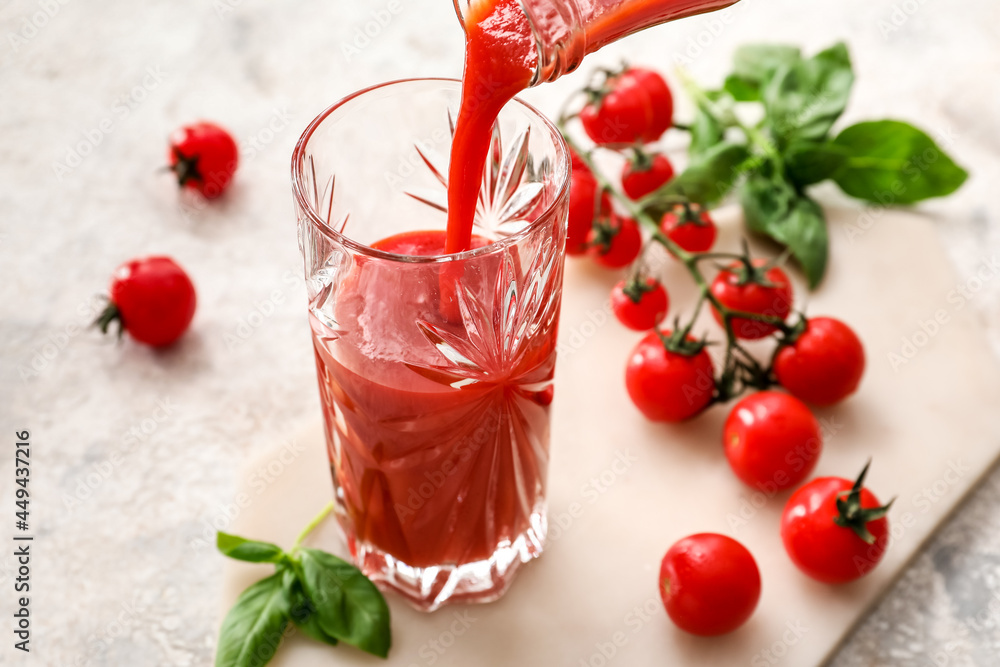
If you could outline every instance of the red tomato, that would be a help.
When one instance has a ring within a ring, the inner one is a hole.
[[[642,237],[641,232],[636,221],[630,218],[624,218],[613,214],[594,225],[588,236],[588,252],[597,263],[605,267],[615,269],[622,268],[629,265],[639,256],[642,246]]]
[[[725,423],[723,433],[724,452],[734,473],[747,485],[771,493],[797,485],[813,470],[822,450],[822,437],[818,422],[804,403],[790,395],[773,391],[762,391],[745,397],[734,406]]]
[[[631,399],[638,409],[650,420],[666,422],[679,422],[698,414],[711,402],[715,388],[713,363],[703,346],[690,337],[683,344],[673,346],[686,349],[668,350],[665,340],[672,339],[670,332],[653,331],[647,334],[632,351],[626,366],[626,386]]]
[[[815,405],[826,406],[836,403],[853,393],[857,389],[865,368],[865,353],[861,342],[852,329],[837,319],[826,317],[816,317],[807,319],[805,330],[789,345],[782,348],[775,357],[774,370],[778,382],[794,395]]]
[[[646,143],[656,141],[671,124],[673,108],[672,96],[666,83],[658,73],[640,68],[631,68],[619,75],[610,77],[594,96],[595,100],[585,106],[579,115],[587,135],[598,145]]]
[[[224,129],[210,122],[199,122],[179,129],[170,136],[169,164],[176,175],[180,186],[193,189],[210,199],[220,196],[230,183],[238,164],[238,148],[231,135]]]
[[[662,284],[650,276],[644,280],[630,279],[621,281],[612,289],[611,302],[612,308],[617,318],[624,326],[637,331],[645,331],[653,328],[662,322],[668,312],[669,304],[668,294]]]
[[[674,170],[668,159],[662,153],[646,157],[651,159],[647,164],[639,165],[634,161],[629,161],[625,164],[621,177],[622,187],[626,195],[633,200],[637,200],[655,191],[670,180],[674,174]]]
[[[708,252],[712,247],[717,237],[717,227],[707,212],[697,203],[676,205],[661,218],[660,227],[662,233],[683,249],[689,252]]]
[[[179,338],[187,329],[194,315],[196,304],[196,296],[193,284],[183,269],[168,257],[154,256],[127,262],[115,270],[110,292],[110,302],[96,322],[104,333],[113,320],[119,320],[119,335],[123,329],[138,341],[156,347],[169,345]]]
[[[653,113],[651,125],[645,137],[647,143],[658,140],[667,129],[672,125],[673,113],[673,101],[670,89],[663,77],[658,73],[652,70],[633,66],[626,74],[639,84],[648,93]]]
[[[595,211],[598,186],[597,181],[582,162],[578,165],[574,164],[571,179],[567,237],[566,242],[566,253],[572,255],[583,255],[587,250],[587,240],[592,228],[596,212],[599,217],[609,216],[611,212],[611,201],[606,192],[602,194],[600,211]]]
[[[751,553],[736,540],[720,534],[700,533],[681,539],[666,552],[661,564],[659,585],[662,601],[671,620],[684,631],[701,636],[715,636],[733,631],[748,620],[758,604],[761,590],[760,572]]]
[[[743,262],[735,262],[717,274],[710,286],[710,290],[723,306],[735,310],[769,316],[784,320],[791,311],[793,296],[790,282],[784,271],[777,266],[762,270],[768,261],[762,259],[753,260],[754,272],[748,271]],[[768,336],[777,329],[774,325],[745,318],[732,318],[733,333],[740,339],[758,339]],[[722,325],[722,318],[713,306],[714,318]]]
[[[881,506],[876,496],[863,486],[867,465],[856,482],[838,477],[822,477],[813,480],[795,492],[788,501],[782,514],[781,535],[786,551],[798,568],[811,577],[824,583],[839,584],[857,579],[871,571],[881,560],[888,545],[890,532],[886,514],[890,505]],[[839,499],[843,509],[837,508]]]

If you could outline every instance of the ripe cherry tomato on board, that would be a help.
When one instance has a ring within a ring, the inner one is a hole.
[[[813,317],[805,321],[804,327],[791,344],[782,348],[775,357],[774,372],[779,383],[795,396],[814,405],[827,406],[838,402],[855,392],[863,375],[865,366],[865,354],[861,341],[850,327],[837,319],[826,317]]]
[[[579,114],[586,134],[598,145],[646,143],[656,141],[672,124],[673,104],[672,95],[664,79],[656,72],[642,68],[632,67],[619,74],[610,75],[600,87],[587,89],[591,100]]]
[[[645,336],[632,351],[626,366],[626,386],[631,399],[638,409],[651,421],[679,422],[698,414],[711,402],[715,389],[713,364],[702,343],[688,336],[684,339],[668,331],[652,331]]]
[[[767,260],[757,258],[748,267],[746,262],[738,261],[718,273],[710,285],[710,290],[723,306],[732,309],[784,320],[791,311],[793,296],[791,284],[785,272],[777,266],[767,267]],[[731,320],[735,337],[746,339],[758,339],[768,336],[776,330],[775,325],[746,318],[736,317]],[[714,318],[722,325],[722,319],[718,311],[713,307]]]
[[[566,248],[567,255],[584,255],[587,250],[587,240],[596,218],[611,216],[611,201],[607,193],[602,193],[599,210],[597,204],[598,185],[595,178],[583,163],[576,157],[572,167]]]
[[[193,189],[210,199],[220,196],[230,184],[238,163],[238,149],[236,143],[227,131],[214,123],[206,122],[199,122],[177,129],[170,137],[169,165],[176,175],[180,186]]]
[[[618,282],[612,290],[611,303],[613,311],[620,322],[631,330],[645,331],[653,328],[662,322],[668,312],[669,300],[667,292],[661,283],[652,277],[643,278],[636,276]]]
[[[588,252],[597,263],[605,267],[615,269],[622,268],[630,264],[639,256],[642,246],[642,236],[638,225],[634,219],[611,215],[595,223],[588,236]]]
[[[112,321],[119,321],[119,336],[125,330],[137,341],[156,347],[169,346],[186,331],[193,317],[196,306],[196,296],[194,286],[185,271],[169,257],[155,256],[128,261],[115,270],[111,286],[109,303],[95,323],[105,334]]]
[[[621,178],[622,188],[626,195],[633,200],[638,200],[655,191],[668,182],[674,176],[674,170],[669,160],[663,154],[647,155],[638,152],[637,158],[628,161],[623,168]]]
[[[781,522],[781,535],[787,553],[798,568],[811,577],[824,583],[837,584],[849,582],[867,574],[880,562],[888,545],[890,532],[886,515],[893,501],[882,507],[876,496],[863,486],[868,467],[867,463],[856,482],[838,477],[823,477],[812,480],[794,493],[789,499],[784,509]]]
[[[777,391],[763,391],[744,397],[732,409],[723,428],[723,441],[726,457],[735,474],[747,485],[768,492],[776,492],[796,485],[808,476],[818,461],[822,448],[822,435],[817,421],[805,404],[795,397]]]
[[[684,538],[673,545],[666,553],[661,563],[660,576],[660,593],[665,608],[672,621],[684,631],[700,636],[715,636],[733,631],[748,620],[758,604],[761,590],[760,572],[751,553],[736,540],[720,534],[702,533]]]
[[[711,249],[716,239],[717,233],[717,228],[709,213],[696,203],[677,204],[663,215],[660,224],[661,232],[683,249],[689,252],[705,252]]]

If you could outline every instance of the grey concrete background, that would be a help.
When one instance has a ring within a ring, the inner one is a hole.
[[[239,462],[287,438],[319,415],[288,182],[288,157],[299,133],[314,115],[343,94],[394,77],[461,75],[462,36],[448,0],[285,1],[246,0],[152,1],[13,0],[0,8],[0,355],[0,423],[33,432],[33,653],[17,656],[4,639],[0,664],[71,665],[209,665],[215,641],[221,560],[206,543],[233,516],[232,491]],[[957,196],[925,205],[962,280],[969,280],[1000,245],[1000,207],[994,194],[1000,174],[1000,98],[995,87],[1000,61],[1000,5],[984,0],[813,0],[743,0],[731,24],[699,17],[644,33],[592,57],[592,65],[614,63],[621,57],[667,69],[681,60],[699,81],[718,82],[737,44],[764,40],[796,42],[810,51],[847,38],[859,76],[847,120],[890,116],[910,120],[940,136],[974,176]],[[1000,646],[1000,474],[995,470],[928,546],[832,661],[838,667],[869,665],[994,665]],[[191,273],[200,293],[193,329],[180,344],[164,352],[104,341],[84,328],[113,268],[132,255],[170,253]],[[231,194],[208,206],[178,194],[168,175],[155,172],[165,159],[165,137],[172,128],[201,117],[226,124],[241,141],[243,162]],[[1000,350],[1000,281],[985,283],[972,299],[995,349]],[[525,96],[550,114],[584,76],[582,72]],[[0,555],[0,610],[5,618],[12,602],[12,557]],[[4,455],[0,469],[0,507],[11,507],[11,461]],[[841,202],[834,189],[820,189],[821,200]]]

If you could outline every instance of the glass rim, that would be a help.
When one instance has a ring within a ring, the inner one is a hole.
[[[371,257],[409,263],[438,263],[464,260],[497,252],[524,239],[546,223],[561,199],[570,186],[571,176],[571,162],[569,150],[559,130],[548,118],[532,105],[517,97],[512,100],[540,120],[552,138],[557,154],[557,167],[562,166],[556,173],[565,174],[551,203],[526,226],[515,233],[491,242],[483,246],[458,253],[438,255],[418,256],[398,254],[378,249],[357,241],[331,227],[327,222],[321,219],[307,198],[304,186],[304,156],[308,143],[319,126],[343,106],[361,96],[386,87],[417,82],[462,83],[457,79],[442,77],[417,77],[389,81],[369,86],[344,97],[325,109],[312,120],[298,140],[292,153],[291,168],[293,197],[300,211],[305,211],[310,223],[337,242],[357,253]]]

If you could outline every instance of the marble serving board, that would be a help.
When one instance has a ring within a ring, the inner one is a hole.
[[[731,473],[723,455],[720,433],[728,408],[715,407],[694,421],[676,426],[647,423],[632,406],[624,389],[623,372],[627,354],[641,335],[622,328],[610,314],[606,298],[617,277],[580,260],[568,260],[555,399],[550,484],[550,538],[543,557],[522,569],[506,597],[489,605],[448,606],[432,614],[419,613],[389,592],[394,644],[386,662],[346,646],[329,648],[292,633],[273,660],[274,667],[382,664],[392,667],[529,665],[549,667],[786,665],[800,667],[822,663],[999,455],[1000,439],[996,409],[1000,402],[1000,378],[981,325],[966,299],[976,285],[958,282],[930,223],[914,213],[840,208],[828,211],[832,257],[825,283],[811,294],[798,282],[798,305],[814,315],[831,314],[853,325],[865,343],[869,364],[859,392],[839,406],[816,411],[825,432],[825,448],[814,474],[854,477],[869,457],[874,457],[867,484],[883,499],[897,496],[890,515],[893,540],[883,563],[863,580],[836,588],[818,584],[796,571],[784,553],[778,531],[780,513],[789,493],[770,496],[744,487]],[[763,576],[760,606],[748,624],[725,637],[706,639],[689,636],[671,625],[658,599],[657,577],[661,556],[674,541],[694,532],[721,532],[737,538],[754,553]],[[241,476],[245,506],[232,524],[232,532],[289,546],[302,526],[331,498],[332,490],[319,420],[295,440],[248,464]],[[270,567],[228,562],[219,620],[242,589],[270,572]],[[692,306],[694,292],[682,268],[665,257],[655,258],[670,292],[673,309]],[[738,210],[719,211],[720,248],[737,249],[742,230]],[[343,555],[347,550],[330,519],[311,536],[309,544]],[[280,471],[261,484],[260,469]],[[719,333],[706,316],[700,330]],[[984,259],[983,274],[998,271]]]

